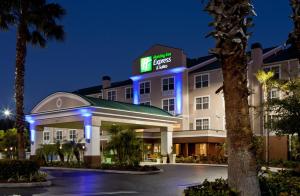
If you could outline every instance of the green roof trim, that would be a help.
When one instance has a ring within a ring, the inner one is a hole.
[[[159,108],[154,106],[150,106],[140,105],[128,103],[123,102],[113,101],[102,99],[90,97],[78,94],[75,95],[77,95],[89,102],[91,105],[92,106],[106,108],[110,109],[114,109],[132,112],[138,112],[148,114],[164,116],[169,117],[173,117],[173,115]]]

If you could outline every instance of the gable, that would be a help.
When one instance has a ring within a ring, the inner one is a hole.
[[[34,114],[39,113],[43,113],[53,111],[63,110],[65,109],[76,108],[86,106],[90,106],[91,104],[87,101],[81,97],[75,94],[68,93],[62,92],[57,92],[59,93],[55,93],[49,96],[43,100],[38,104],[35,106],[31,113]]]

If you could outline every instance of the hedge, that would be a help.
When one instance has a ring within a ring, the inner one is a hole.
[[[40,168],[37,162],[30,160],[0,160],[0,179],[4,180],[8,179],[12,177],[21,176],[29,177],[31,175],[35,174],[39,169]]]

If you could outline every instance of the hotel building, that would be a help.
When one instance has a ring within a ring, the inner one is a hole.
[[[167,154],[175,153],[180,156],[217,156],[226,139],[225,110],[222,92],[216,93],[223,83],[221,66],[217,59],[211,55],[193,59],[187,57],[182,49],[159,45],[154,45],[133,61],[132,68],[132,75],[129,79],[122,81],[114,81],[108,76],[103,76],[101,84],[91,87],[77,90],[71,93],[62,92],[54,93],[43,100],[32,110],[31,114],[26,117],[31,126],[31,153],[34,157],[36,148],[43,143],[53,143],[66,140],[79,140],[85,143],[87,147],[86,160],[92,164],[100,159],[100,155],[109,139],[107,128],[113,124],[118,124],[135,129],[138,135],[143,141],[147,155],[156,153]],[[249,87],[253,93],[249,96],[249,104],[255,108],[250,110],[251,125],[255,134],[261,136],[266,135],[263,126],[263,114],[258,111],[264,100],[262,89],[254,74],[260,69],[273,70],[276,78],[280,79],[299,76],[299,63],[295,54],[283,46],[264,48],[258,43],[252,45],[250,52],[249,50],[248,75]],[[286,159],[288,154],[288,137],[277,137],[271,133],[270,144],[270,159]],[[276,89],[272,89],[270,93],[272,98],[281,97],[280,92]],[[150,157],[145,155],[145,159]]]

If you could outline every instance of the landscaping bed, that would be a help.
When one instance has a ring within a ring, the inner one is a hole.
[[[153,171],[160,171],[160,169],[155,166],[146,166],[148,165],[143,166],[123,165],[114,164],[102,163],[99,167],[93,168],[87,167],[84,163],[80,162],[81,163],[69,162],[70,163],[64,162],[53,162],[42,166],[45,168],[50,167],[65,168],[90,169],[109,170],[128,171],[138,171],[142,172]]]
[[[37,162],[29,160],[0,160],[0,187],[6,187],[5,183],[6,184],[24,184],[24,186],[35,186],[38,184],[50,184],[48,183],[44,183],[42,182],[47,182],[47,173],[40,171],[39,172],[40,167]],[[14,187],[14,185],[9,185],[9,187]]]
[[[159,171],[160,169],[155,166],[147,166],[149,165],[139,166],[123,165],[107,164],[100,164],[102,165],[98,168],[96,169],[109,170],[113,170],[130,171]]]
[[[294,196],[299,195],[300,191],[300,173],[293,171],[282,170],[278,172],[273,172],[267,171],[260,174],[259,179],[260,187],[262,196],[289,195]],[[227,180],[221,179],[217,179],[214,181],[210,182],[206,180],[201,184],[193,186],[188,187],[184,190],[184,194],[187,196],[217,195],[222,196],[232,196],[239,195],[237,192],[229,187]]]
[[[227,157],[222,156],[216,157],[218,156],[189,156],[187,157],[177,157],[176,159],[176,163],[192,163],[209,164],[227,164]]]

